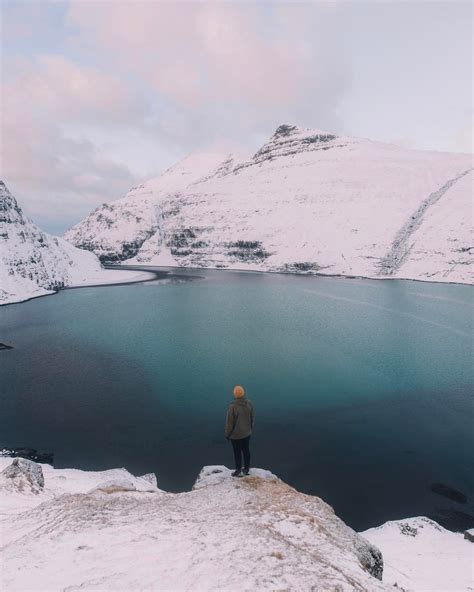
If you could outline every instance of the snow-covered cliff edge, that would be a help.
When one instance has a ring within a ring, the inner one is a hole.
[[[94,251],[102,260],[137,264],[250,269],[254,270],[402,278],[471,283],[474,247],[472,240],[471,208],[473,155],[410,150],[364,139],[338,136],[325,132],[282,125],[255,155],[248,160],[234,159],[228,155],[193,155],[151,180],[133,189],[122,199],[100,207],[66,233],[64,237],[76,246]]]
[[[151,274],[123,271],[117,272],[103,269],[101,263],[93,253],[75,247],[63,239],[43,232],[24,215],[16,200],[10,192],[3,181],[0,181],[0,305],[21,301],[51,293],[65,287],[129,281],[151,277]]]
[[[377,578],[382,576],[382,559],[379,550],[344,524],[322,500],[298,492],[267,471],[253,469],[249,477],[235,480],[224,466],[204,467],[192,491],[178,494],[167,493],[158,489],[151,475],[137,479],[123,469],[94,473],[72,470],[56,470],[48,466],[15,459],[16,465],[10,467],[12,459],[0,458],[0,469],[6,468],[0,475],[2,550],[2,582],[4,590],[70,590],[81,589],[106,591],[131,590],[296,590],[364,590],[376,592],[389,589]]]
[[[345,525],[321,499],[300,493],[263,469],[252,469],[249,477],[234,479],[227,468],[220,466],[203,467],[192,491],[177,494],[167,493],[159,489],[153,473],[137,478],[124,469],[95,472],[57,468],[25,460],[0,457],[0,510],[2,587],[10,591],[99,590],[103,592],[125,590],[198,590],[204,592],[212,590],[376,591],[389,590],[469,590],[473,545],[459,534],[447,531],[425,517],[387,523],[359,535]]]

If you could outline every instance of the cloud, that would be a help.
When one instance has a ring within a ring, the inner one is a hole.
[[[282,122],[385,140],[394,140],[415,147],[439,149],[469,149],[470,143],[465,73],[470,65],[470,28],[464,3],[418,3],[317,1],[312,2],[87,0],[35,3],[19,1],[2,6],[4,35],[2,102],[2,172],[32,216],[47,216],[50,227],[72,224],[101,202],[120,197],[136,181],[153,176],[190,152],[215,150],[254,152]]]
[[[337,100],[347,79],[344,74],[336,84],[330,72],[345,70],[334,65],[342,59],[337,51],[327,54],[327,38],[315,12],[301,4],[293,8],[280,4],[195,2],[110,2],[93,0],[53,4],[44,10],[44,23],[36,12],[35,23],[28,22],[28,12],[19,5],[11,31],[10,43],[20,35],[25,46],[33,39],[33,51],[10,54],[4,64],[2,139],[2,168],[8,182],[19,191],[31,217],[63,220],[66,226],[99,203],[119,197],[140,178],[156,174],[187,153],[198,150],[253,151],[283,121],[317,125],[321,119],[334,122]],[[61,24],[55,43],[62,52],[38,51],[38,47],[50,45],[52,22]],[[49,39],[41,39],[41,26]]]
[[[127,166],[110,160],[101,147],[86,139],[70,136],[66,130],[72,122],[102,126],[123,124],[124,118],[141,113],[141,102],[126,92],[120,81],[113,77],[108,77],[92,69],[82,69],[60,56],[40,55],[31,61],[21,59],[13,60],[9,65],[7,79],[2,88],[1,152],[2,174],[13,190],[17,189],[26,202],[27,213],[35,219],[49,220],[61,217],[68,223],[76,216],[85,214],[100,201],[114,198],[137,180]]]
[[[201,2],[114,2],[114,16],[110,19],[110,4],[105,2],[93,3],[76,2],[69,5],[68,24],[78,27],[78,40],[86,39],[108,55],[113,55],[116,65],[145,79],[159,95],[190,111],[204,110],[215,103],[226,104],[230,110],[239,111],[243,118],[250,113],[253,124],[256,115],[293,110],[293,117],[297,116],[300,106],[316,88],[327,91],[319,101],[320,117],[335,110],[337,96],[323,88],[328,63],[333,73],[344,59],[324,29],[325,11],[297,4],[292,5],[259,3]]]

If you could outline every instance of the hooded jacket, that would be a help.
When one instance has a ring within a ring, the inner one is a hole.
[[[225,434],[226,438],[234,440],[245,438],[251,435],[254,424],[255,416],[253,406],[250,400],[244,397],[234,400],[229,406],[226,419]]]

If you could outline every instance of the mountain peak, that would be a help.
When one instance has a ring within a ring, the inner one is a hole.
[[[298,126],[285,124],[281,124],[275,131],[273,135],[273,137],[285,137],[295,133],[297,133],[302,129],[298,127]]]
[[[326,150],[334,144],[330,143],[339,136],[317,129],[309,129],[287,124],[283,124],[276,128],[274,133],[269,139],[255,154],[252,159],[236,168],[237,169],[262,163],[264,161],[270,161],[278,157],[290,156],[296,153],[319,150]]]
[[[333,136],[335,139],[336,135],[320,129],[314,128],[304,128],[296,125],[284,124],[280,124],[275,131],[271,139],[297,137],[302,138],[314,136]]]

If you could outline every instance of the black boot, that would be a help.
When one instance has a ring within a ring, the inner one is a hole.
[[[244,468],[243,471],[243,476],[248,476],[249,474],[249,470],[251,469],[247,468]]]
[[[241,469],[237,469],[233,472],[231,473],[232,477],[242,477]]]

